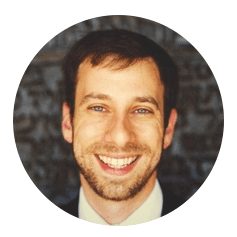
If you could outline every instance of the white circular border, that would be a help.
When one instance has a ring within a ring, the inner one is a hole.
[[[13,165],[19,177],[29,192],[35,199],[40,204],[46,208],[51,213],[67,223],[80,229],[95,233],[109,235],[131,235],[144,233],[153,230],[158,229],[175,221],[186,214],[202,201],[204,197],[208,194],[220,176],[223,169],[227,161],[233,140],[234,130],[234,106],[228,82],[224,73],[218,61],[214,55],[201,39],[195,33],[178,21],[162,13],[144,7],[124,5],[110,5],[105,6],[101,6],[81,11],[70,16],[60,21],[48,29],[40,36],[35,41],[29,48],[20,61],[12,77],[7,94],[4,109],[4,130],[5,138],[9,154]],[[21,80],[26,69],[34,57],[38,52],[48,41],[67,28],[75,24],[89,19],[109,15],[128,15],[138,17],[142,17],[162,24],[177,32],[193,45],[205,59],[212,71],[217,81],[221,93],[224,110],[224,129],[222,145],[216,162],[208,178],[195,194],[185,203],[173,212],[159,219],[146,223],[133,226],[106,226],[90,223],[74,217],[63,211],[50,202],[37,188],[27,174],[22,164],[16,147],[13,129],[13,110],[17,91]]]

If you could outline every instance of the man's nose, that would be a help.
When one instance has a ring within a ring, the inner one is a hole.
[[[113,116],[113,117],[110,122],[109,120],[108,128],[106,132],[105,137],[106,142],[113,143],[120,147],[124,147],[126,143],[131,142],[132,142],[135,136],[133,131],[131,122],[128,120],[130,119],[125,116],[120,116],[116,115],[118,116]]]

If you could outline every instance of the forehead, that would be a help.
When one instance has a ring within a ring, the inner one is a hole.
[[[161,81],[160,74],[157,66],[153,59],[149,58],[144,59],[135,61],[124,69],[123,65],[127,62],[119,62],[113,63],[113,58],[108,58],[99,65],[95,66],[91,65],[90,59],[85,60],[80,66],[78,70],[77,78],[77,82],[76,95],[80,94],[81,95],[97,91],[112,94],[116,93],[123,94],[129,93],[131,96],[134,94],[142,96],[145,94],[152,94],[153,96],[159,94],[164,94],[164,87]]]

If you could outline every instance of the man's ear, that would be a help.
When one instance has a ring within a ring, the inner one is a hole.
[[[167,128],[165,129],[164,138],[163,148],[165,149],[171,144],[173,137],[175,127],[177,119],[178,116],[177,111],[176,109],[172,109],[170,115]]]
[[[61,125],[62,129],[62,133],[64,138],[68,143],[72,143],[72,127],[71,120],[70,109],[66,102],[63,102],[62,109],[62,121]]]

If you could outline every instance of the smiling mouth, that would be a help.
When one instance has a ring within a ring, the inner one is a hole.
[[[106,156],[98,155],[97,156],[101,162],[114,169],[121,169],[126,167],[130,165],[135,162],[138,158],[140,156],[137,156],[139,155],[130,157],[122,158],[114,158]]]

